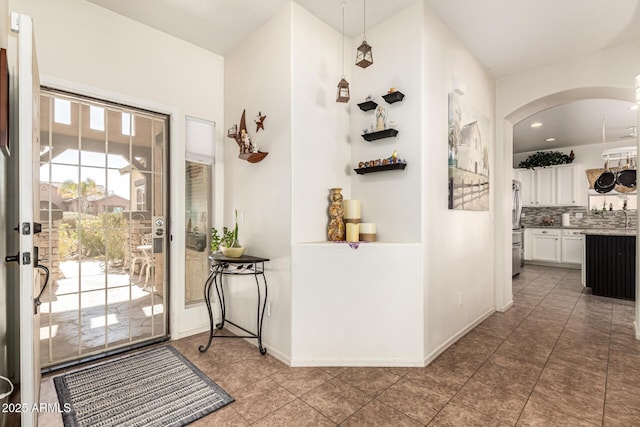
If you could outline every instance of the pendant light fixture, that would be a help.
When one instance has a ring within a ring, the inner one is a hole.
[[[344,12],[346,0],[341,0],[342,12],[342,67],[343,73],[337,87],[337,95],[336,102],[346,103],[350,100],[349,84],[346,80],[344,74]]]
[[[357,49],[356,64],[362,68],[366,68],[373,64],[372,53],[372,47],[367,43],[366,38],[366,0],[363,0],[364,7],[363,16],[363,40],[361,45]]]

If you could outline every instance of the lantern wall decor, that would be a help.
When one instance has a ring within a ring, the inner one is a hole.
[[[356,64],[362,68],[366,68],[373,64],[372,53],[372,47],[367,43],[366,38],[366,0],[363,0],[364,5],[363,20],[363,40],[361,45],[357,49],[356,60]]]
[[[337,86],[337,95],[336,102],[341,102],[345,103],[349,101],[350,97],[349,87],[349,83],[346,80],[343,75]]]
[[[349,84],[344,75],[344,11],[346,0],[341,0],[342,12],[342,67],[343,73],[339,82],[337,86],[337,93],[336,102],[345,103],[349,101],[350,97]]]

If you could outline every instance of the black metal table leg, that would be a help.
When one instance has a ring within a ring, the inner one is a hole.
[[[206,352],[209,348],[212,342],[213,336],[214,326],[214,322],[210,296],[211,287],[214,281],[217,274],[217,269],[215,265],[210,268],[210,273],[205,283],[204,290],[204,296],[209,316],[210,327],[210,331],[209,335],[208,342],[206,346],[202,346],[202,345],[198,348],[200,352]]]
[[[267,349],[262,346],[262,329],[267,300],[268,292],[267,283],[266,278],[263,272],[265,267],[262,267],[262,273],[258,273],[256,268],[254,275],[257,287],[258,299],[257,322],[257,335],[259,351],[263,355],[267,354]],[[262,278],[264,283],[265,291],[264,299],[262,302],[262,308],[261,305],[261,299],[260,286],[258,278],[259,274]]]
[[[223,282],[223,276],[224,276],[223,272],[224,268],[220,268],[219,283],[216,277],[215,284],[221,315],[221,322],[216,325],[216,329],[223,329],[225,324],[226,316],[226,307],[224,291]],[[212,330],[212,334],[214,333]]]

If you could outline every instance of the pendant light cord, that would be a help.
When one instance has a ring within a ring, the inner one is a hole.
[[[363,0],[364,7],[363,16],[363,40],[366,41],[366,0]]]
[[[345,0],[341,1],[342,7],[342,69],[343,73],[342,76],[344,79],[344,24],[345,18],[344,20],[345,6]]]

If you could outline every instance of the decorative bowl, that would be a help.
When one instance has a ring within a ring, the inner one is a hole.
[[[244,252],[245,248],[243,247],[228,247],[220,246],[220,249],[225,256],[233,258],[237,258],[242,256]]]

